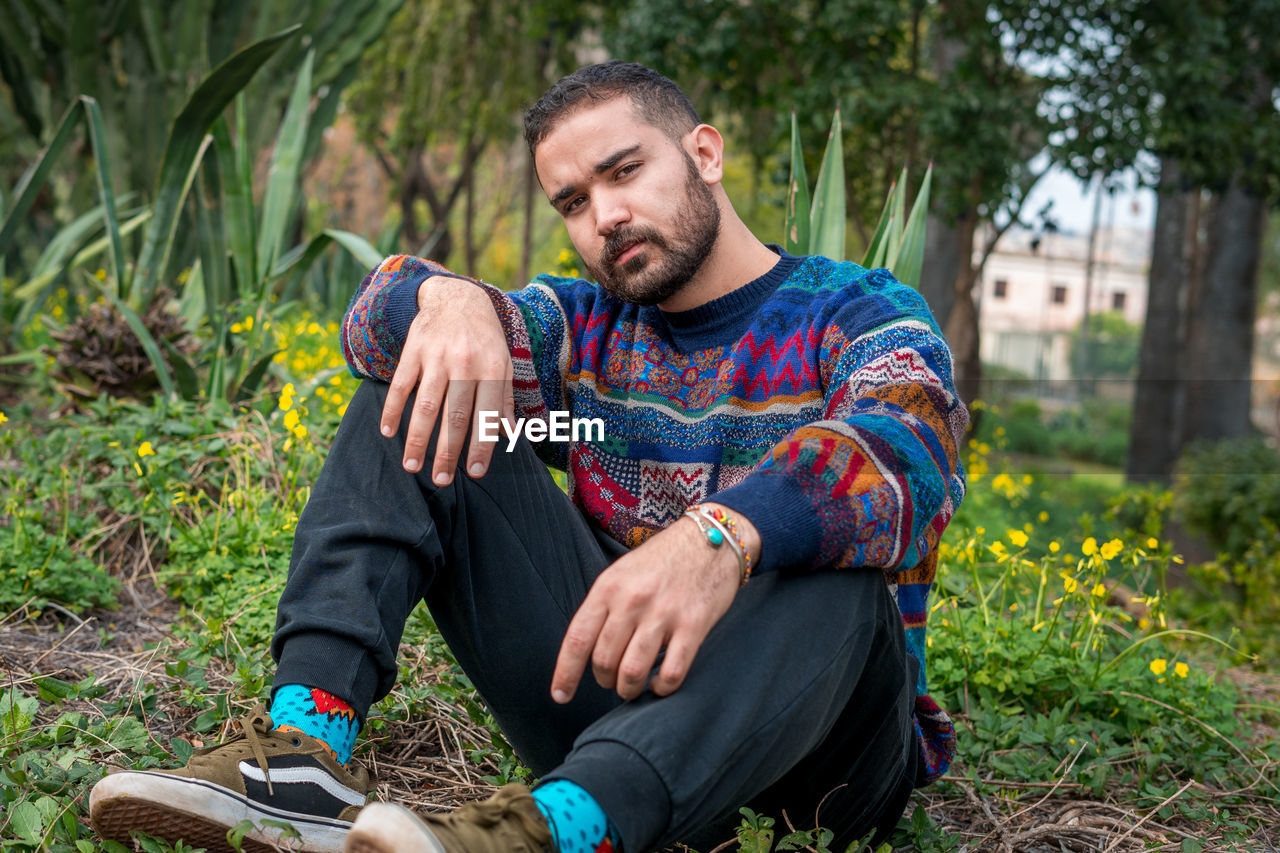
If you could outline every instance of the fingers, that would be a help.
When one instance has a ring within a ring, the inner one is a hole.
[[[667,696],[676,691],[683,683],[700,643],[693,642],[689,636],[684,634],[675,634],[668,643],[662,665],[657,675],[650,683],[650,688],[657,696]]]
[[[431,480],[438,486],[447,485],[451,480],[467,438],[476,396],[476,385],[474,381],[458,380],[449,383],[440,423],[441,432],[437,440]]]
[[[514,404],[510,379],[502,381],[486,381],[477,383],[475,398],[474,415],[471,422],[472,432],[466,468],[468,474],[473,477],[482,477],[487,470],[493,454],[501,438],[502,432],[494,418],[505,419],[509,424],[514,418]],[[482,440],[482,430],[487,423],[491,440]],[[508,415],[508,404],[512,411]]]
[[[666,631],[660,625],[650,625],[635,631],[632,635],[620,662],[616,663],[616,677],[614,681],[616,691],[625,701],[638,697],[645,688],[662,647],[666,640]]]
[[[551,690],[554,701],[561,704],[569,702],[575,693],[588,660],[592,655],[598,635],[609,612],[604,607],[593,602],[590,594],[575,614],[567,630],[558,655],[552,679]]]

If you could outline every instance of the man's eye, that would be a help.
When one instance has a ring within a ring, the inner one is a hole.
[[[621,167],[617,172],[617,176],[620,178],[626,177],[639,168],[640,163],[631,163]]]
[[[566,213],[574,210],[585,203],[585,196],[579,196],[572,199],[565,204],[563,209]]]

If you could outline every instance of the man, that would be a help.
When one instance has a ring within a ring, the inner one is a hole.
[[[613,62],[581,69],[558,82],[526,115],[526,136],[541,184],[598,284],[546,276],[510,295],[416,258],[390,257],[365,279],[344,319],[343,342],[352,369],[368,378],[354,397],[300,524],[272,647],[279,664],[270,710],[242,721],[236,738],[196,755],[183,772],[114,774],[94,788],[91,815],[101,834],[118,839],[137,829],[222,850],[218,836],[239,818],[289,820],[310,848],[367,851],[648,851],[680,840],[706,849],[730,836],[741,805],[832,828],[839,845],[893,827],[912,789],[943,772],[955,747],[949,719],[924,694],[924,624],[938,538],[964,492],[957,449],[968,418],[951,385],[951,357],[923,300],[888,274],[822,258],[795,258],[758,242],[738,218],[722,187],[723,143],[671,81],[642,66]],[[404,620],[421,599],[517,752],[541,780],[533,793],[518,784],[450,815],[417,816],[389,803],[360,807],[369,781],[349,760],[355,734],[373,702],[391,690]],[[563,412],[604,423],[604,435],[560,441],[506,440],[517,423],[536,439]],[[556,487],[543,462],[568,470],[571,500]]]

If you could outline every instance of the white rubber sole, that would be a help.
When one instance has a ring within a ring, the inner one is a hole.
[[[190,845],[204,847],[211,853],[235,853],[226,839],[227,830],[247,820],[255,826],[244,836],[242,849],[251,853],[266,853],[280,849],[310,853],[341,853],[348,832],[352,825],[348,822],[270,808],[211,782],[142,771],[125,771],[109,775],[95,785],[90,794],[90,817],[95,830],[105,839],[131,844],[130,832],[141,832],[173,842],[181,840]],[[292,838],[286,829],[264,824],[268,820],[292,825],[301,838]]]
[[[379,802],[370,804],[361,811],[347,836],[345,853],[448,853],[428,827],[409,810],[396,804]]]

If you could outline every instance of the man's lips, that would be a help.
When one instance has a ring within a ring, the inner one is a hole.
[[[613,264],[617,265],[624,264],[642,251],[645,245],[645,241],[641,240],[628,244],[615,256]]]

